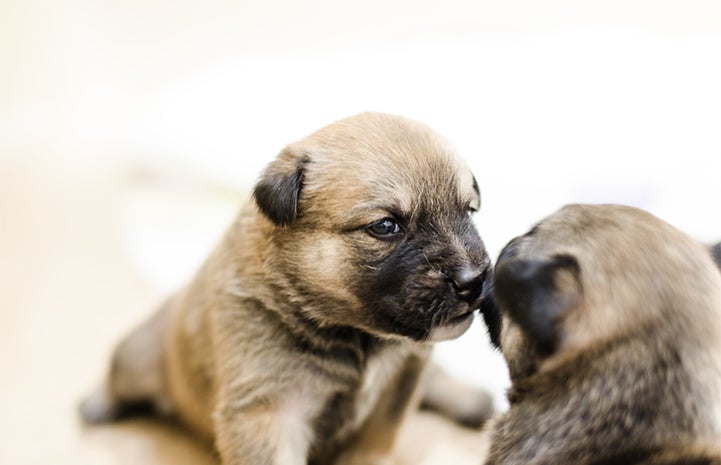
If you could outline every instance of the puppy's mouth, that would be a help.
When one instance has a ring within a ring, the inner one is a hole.
[[[458,308],[438,321],[435,320],[428,335],[427,340],[431,342],[435,342],[452,339],[459,337],[471,326],[474,314],[480,310],[486,320],[486,309],[485,302],[492,293],[492,276],[484,280],[481,290],[476,297],[470,302],[460,302]]]
[[[438,327],[456,327],[467,323],[472,320],[473,316],[476,314],[477,308],[470,309],[464,310],[455,315],[452,316],[445,321],[438,325]]]
[[[481,307],[485,291],[492,279],[484,279],[482,286],[479,290],[471,293],[472,297],[468,300],[468,296],[461,296],[455,288],[455,297],[452,309],[442,310],[435,313],[426,338],[427,342],[438,342],[458,338],[468,330],[472,323],[474,315]]]
[[[469,329],[473,321],[473,317],[475,312],[475,308],[469,307],[437,324],[433,326],[428,335],[427,341],[432,342],[436,342],[458,338]]]
[[[457,338],[467,331],[471,325],[478,306],[462,302],[452,309],[441,305],[441,308],[419,310],[409,313],[403,312],[403,318],[396,315],[390,317],[392,330],[391,334],[401,335],[418,341],[431,342],[438,342]],[[422,319],[426,319],[425,324],[421,323]]]

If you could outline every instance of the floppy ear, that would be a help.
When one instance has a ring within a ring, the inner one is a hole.
[[[546,260],[511,259],[496,270],[494,296],[503,311],[507,311],[511,319],[518,324],[531,340],[535,341],[539,349],[546,354],[554,353],[560,341],[560,330],[557,323],[566,310],[579,302],[582,292],[580,277],[580,268],[576,259],[570,255],[556,255]]]
[[[285,226],[294,222],[298,215],[298,205],[304,178],[305,166],[309,161],[308,156],[299,156],[293,153],[290,149],[286,147],[277,158],[267,166],[253,190],[253,196],[258,207],[263,214],[278,226]]]

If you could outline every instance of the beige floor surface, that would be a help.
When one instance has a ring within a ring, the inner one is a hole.
[[[113,343],[162,298],[141,279],[129,260],[120,236],[117,212],[122,206],[124,184],[117,168],[75,158],[26,157],[0,160],[0,321],[0,464],[65,464],[202,465],[215,463],[212,453],[176,427],[148,420],[134,420],[115,425],[90,428],[81,427],[75,412],[76,402],[100,379]],[[481,445],[479,433],[459,428],[433,415],[417,414],[403,432],[399,449],[404,462],[410,464],[476,464]]]

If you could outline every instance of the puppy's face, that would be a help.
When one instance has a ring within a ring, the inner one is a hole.
[[[501,317],[489,330],[492,334],[501,335],[499,342],[509,365],[514,382],[546,367],[550,367],[579,352],[606,341],[620,340],[641,331],[670,329],[680,335],[709,316],[702,314],[709,306],[705,299],[719,299],[719,276],[707,251],[700,245],[669,225],[647,213],[630,207],[607,205],[570,205],[536,225],[530,232],[513,240],[503,249],[496,264],[493,297]]]
[[[299,302],[302,311],[319,323],[358,327],[377,335],[406,337],[416,340],[441,340],[459,336],[470,326],[473,311],[478,308],[484,284],[490,277],[490,262],[470,216],[481,206],[478,188],[468,168],[441,138],[422,124],[390,115],[362,114],[333,124],[286,148],[263,174],[253,194],[259,209],[268,220],[266,232],[273,256],[268,258],[270,268],[282,275],[286,292]]]

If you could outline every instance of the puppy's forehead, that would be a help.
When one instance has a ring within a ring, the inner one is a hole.
[[[588,243],[591,238],[602,241],[623,242],[626,246],[632,241],[642,241],[646,242],[653,239],[646,233],[657,233],[651,236],[670,233],[672,228],[666,223],[647,212],[631,207],[620,205],[603,204],[595,205],[572,204],[564,207],[540,223],[537,228],[539,236],[554,236],[567,242],[579,242]]]
[[[594,205],[582,204],[570,204],[540,222],[527,233],[508,244],[504,252],[507,257],[513,256],[539,258],[563,253],[573,255],[581,262],[605,263],[610,267],[615,266],[627,268],[635,262],[650,257],[659,260],[674,249],[668,247],[667,243],[684,244],[689,240],[684,234],[664,221],[645,211],[629,206],[605,204]]]
[[[309,191],[323,192],[332,196],[335,204],[353,205],[362,208],[394,208],[408,213],[422,206],[434,209],[469,206],[478,209],[480,200],[475,181],[469,168],[447,141],[424,124],[397,116],[371,113],[345,119],[324,128],[295,146],[312,154],[308,170],[307,187]]]
[[[506,245],[499,255],[499,262],[515,258],[528,259],[543,259],[557,254],[584,255],[598,244],[609,241],[617,241],[620,236],[619,229],[625,222],[622,218],[628,214],[623,208],[619,209],[615,206],[570,204],[564,207],[542,220],[531,228],[528,232],[515,238]]]

